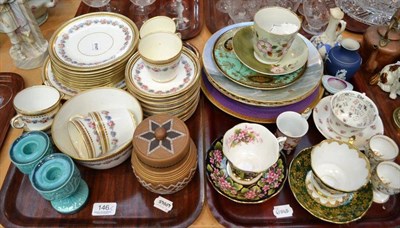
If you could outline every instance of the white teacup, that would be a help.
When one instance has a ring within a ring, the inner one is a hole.
[[[327,139],[315,146],[313,148],[311,152],[311,165],[315,180],[317,181],[322,188],[333,194],[351,193],[357,191],[368,183],[370,179],[370,165],[366,156],[349,143],[339,141],[332,139]]]
[[[384,203],[388,201],[390,195],[392,195],[400,193],[400,165],[394,162],[389,161],[385,161],[378,164],[374,170],[372,175],[371,180],[373,188],[373,201],[377,203]]]
[[[18,93],[15,97],[13,103],[15,109],[18,114],[11,119],[10,123],[13,128],[24,129],[24,131],[29,131],[46,130],[50,128],[53,122],[54,117],[60,108],[61,106],[60,102],[62,97],[58,90],[50,86],[43,85],[39,85],[26,88]]]
[[[125,146],[131,142],[134,131],[137,125],[135,118],[131,112],[127,109],[113,109],[109,110],[93,111],[84,116],[79,115],[71,117],[68,123],[68,131],[70,139],[78,155],[82,158],[93,158],[100,157],[106,154],[112,153]]]
[[[146,68],[149,72],[153,80],[159,82],[167,82],[173,80],[177,76],[178,68],[180,61],[183,47],[182,40],[175,34],[167,32],[158,32],[149,34],[142,38],[139,42],[138,51],[144,63]]]
[[[303,136],[308,132],[309,126],[307,120],[300,114],[296,112],[291,111],[287,111],[282,113],[277,117],[276,122],[277,127],[276,136],[281,137],[283,136],[287,138],[283,146],[283,150],[285,150],[287,154],[290,154],[292,150],[294,150],[300,141]]]
[[[379,115],[378,109],[373,101],[364,94],[356,91],[340,91],[333,95],[330,101],[331,113],[327,121],[330,127],[337,133],[341,135],[346,137],[350,137],[358,133],[368,127],[375,122]]]
[[[176,26],[175,22],[172,18],[165,16],[155,16],[145,21],[143,25],[141,27],[139,32],[140,34],[141,39],[142,38],[149,34],[153,33],[162,32],[175,33],[176,31]]]
[[[282,148],[286,137],[281,137],[277,138],[265,127],[259,124],[246,123],[242,123],[233,127],[224,134],[223,141],[223,154],[228,158],[228,173],[232,179],[241,184],[247,185],[256,182],[261,176],[262,172],[266,170],[276,163],[279,157],[279,152]]]
[[[287,9],[280,7],[266,7],[257,12],[254,17],[254,30],[255,34],[253,39],[254,55],[257,60],[266,64],[275,63],[281,60],[291,46],[301,26],[301,21],[295,13]]]
[[[367,147],[365,152],[369,160],[371,165],[371,169],[375,168],[378,163],[385,161],[394,161],[398,155],[399,153],[399,148],[395,141],[387,136],[383,135],[375,135],[370,138],[368,142]]]

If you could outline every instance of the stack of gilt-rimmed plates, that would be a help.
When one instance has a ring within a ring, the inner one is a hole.
[[[185,47],[184,46],[179,66],[177,77],[170,81],[166,82],[157,82],[151,79],[150,75],[141,58],[139,53],[135,53],[129,61],[126,68],[125,79],[128,91],[134,95],[140,102],[143,110],[144,116],[150,116],[160,114],[168,114],[173,115],[185,121],[190,118],[197,108],[200,95],[200,77],[201,67],[199,59],[194,52]]]
[[[298,34],[288,52],[280,62],[272,64],[264,64],[257,61],[253,55],[252,38],[253,34],[252,30],[253,22],[245,22],[243,23],[235,24],[222,28],[211,36],[204,46],[202,58],[205,72],[202,82],[202,89],[207,98],[220,109],[233,116],[249,121],[267,123],[273,123],[278,115],[285,111],[303,112],[312,109],[318,102],[324,93],[321,84],[323,69],[323,62],[316,48],[303,36]]]
[[[113,87],[120,87],[124,79],[124,73],[127,62],[136,50],[139,38],[137,26],[128,18],[120,14],[104,12],[97,12],[83,15],[75,18],[65,23],[55,32],[50,40],[49,51],[49,60],[45,63],[44,78],[56,88],[65,88],[62,90],[80,91],[93,88],[106,86]]]

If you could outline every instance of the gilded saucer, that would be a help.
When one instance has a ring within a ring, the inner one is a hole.
[[[237,31],[233,37],[233,48],[239,60],[245,65],[251,69],[259,73],[263,74],[274,75],[278,75],[287,74],[296,71],[300,68],[304,66],[307,61],[309,53],[307,45],[299,35],[296,36],[291,46],[288,51],[285,55],[279,62],[272,64],[265,64],[258,61],[254,56],[254,50],[252,42],[254,33],[252,26],[246,26]]]
[[[307,191],[306,182],[306,177],[311,168],[311,153],[312,147],[301,150],[298,154],[291,162],[289,168],[289,185],[292,192],[298,203],[313,216],[325,221],[337,224],[343,224],[352,222],[361,219],[368,210],[372,204],[373,194],[371,183],[363,187],[358,191],[353,194],[353,198],[346,204],[336,207],[327,207],[314,200]]]
[[[329,193],[321,189],[315,181],[313,176],[312,171],[308,171],[306,178],[306,187],[307,191],[312,198],[318,203],[327,207],[336,207],[347,203],[352,199],[353,195],[352,193],[347,193],[335,195]]]
[[[200,76],[201,67],[199,61],[195,55],[184,46],[179,66],[178,64],[178,71],[177,75],[173,80],[163,83],[152,80],[146,67],[145,67],[142,59],[138,53],[134,54],[128,63],[125,73],[125,79],[129,87],[137,93],[143,94],[146,97],[161,97],[163,98],[176,96],[185,92],[191,88],[196,83]]]
[[[255,204],[264,202],[270,199],[279,193],[282,189],[287,178],[286,160],[284,155],[281,152],[278,161],[262,174],[261,178],[256,183],[249,185],[242,185],[236,182],[228,175],[227,166],[227,159],[222,152],[222,137],[213,142],[207,153],[205,162],[206,166],[206,171],[207,177],[214,189],[223,196],[237,203],[250,204]]]
[[[330,139],[334,139],[347,142],[349,141],[349,137],[345,137],[338,134],[329,126],[328,119],[331,113],[330,106],[330,100],[332,96],[327,96],[320,100],[320,101],[315,107],[313,113],[313,119],[316,126],[319,131],[325,138]],[[375,123],[371,125],[355,135],[355,139],[353,144],[361,150],[365,150],[366,146],[368,145],[368,141],[371,137],[375,135],[384,133],[384,127],[382,121],[380,117],[378,117]]]
[[[288,86],[297,81],[303,74],[307,65],[305,64],[298,69],[290,73],[277,75],[273,75],[261,74],[251,69],[241,62],[238,58],[233,49],[232,41],[235,34],[243,29],[239,27],[228,31],[221,35],[214,45],[213,56],[216,64],[220,71],[228,78],[241,85],[252,88],[266,90],[271,90],[283,88]]]
[[[53,61],[57,61],[61,65],[65,66],[78,71],[91,71],[111,67],[115,64],[131,55],[136,49],[139,39],[139,35],[137,27],[130,19],[120,14],[104,12],[96,12],[94,13],[85,14],[70,20],[57,29],[51,38],[49,44],[49,54]]]

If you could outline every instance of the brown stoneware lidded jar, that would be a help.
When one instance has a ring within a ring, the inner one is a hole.
[[[135,131],[133,139],[133,151],[131,159],[133,171],[141,184],[150,191],[160,194],[171,194],[180,190],[188,184],[196,171],[197,167],[197,149],[190,137],[189,131],[186,125],[183,121],[176,117],[168,115],[155,115],[149,117],[141,122]]]

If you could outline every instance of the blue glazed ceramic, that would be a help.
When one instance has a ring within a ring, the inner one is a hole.
[[[348,81],[351,79],[360,67],[362,62],[362,58],[358,52],[360,45],[357,41],[347,38],[349,39],[342,39],[341,46],[337,46],[330,49],[326,58],[325,63],[326,74],[334,76],[342,79]]]
[[[85,203],[88,197],[89,191],[86,183],[81,178],[80,172],[70,157],[64,154],[59,153],[55,153],[45,157],[35,166],[30,175],[30,180],[34,189],[38,191],[44,199],[51,201],[51,204],[58,212],[68,214],[73,213],[80,209]]]
[[[25,174],[29,174],[37,163],[44,157],[49,154],[53,152],[53,148],[49,136],[45,133],[41,131],[31,131],[21,136],[15,140],[10,148],[9,152],[10,158],[12,162],[21,172]]]

